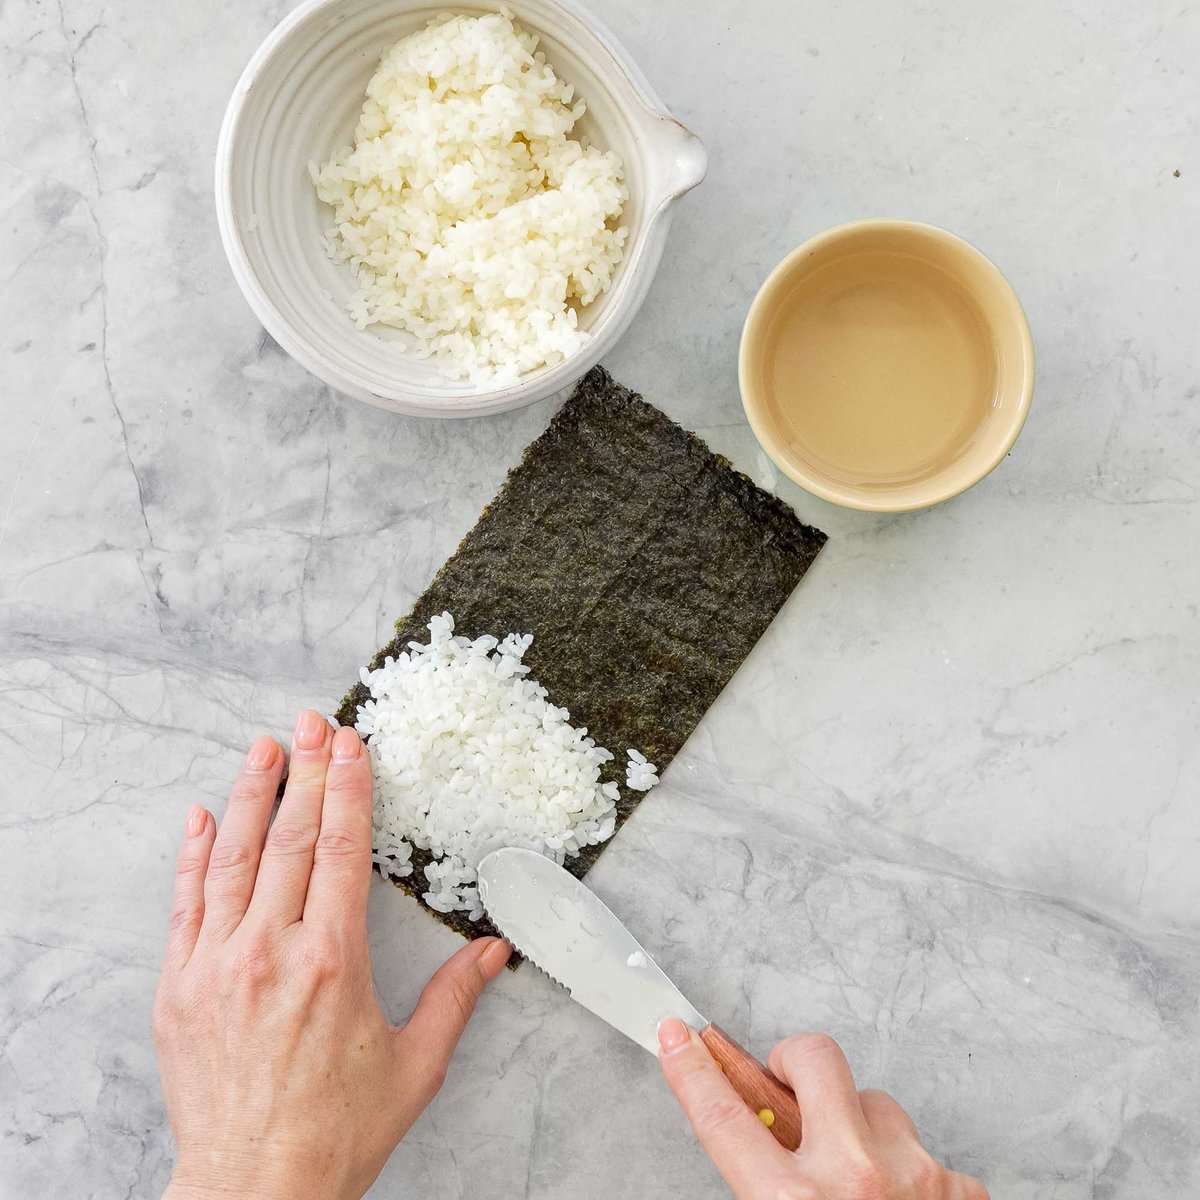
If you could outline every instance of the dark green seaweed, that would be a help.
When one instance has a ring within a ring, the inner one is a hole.
[[[531,444],[501,490],[370,665],[401,653],[410,641],[425,641],[430,617],[449,610],[461,635],[532,633],[535,640],[524,658],[551,698],[616,756],[602,777],[619,781],[618,830],[644,796],[624,787],[625,748],[638,748],[663,772],[809,567],[826,538],[690,434],[597,367],[586,376],[540,438]],[[471,923],[463,913],[433,914],[468,938],[496,933],[487,919]],[[414,850],[414,874],[397,884],[420,899],[428,855]],[[349,725],[368,692],[360,683],[348,692],[336,717]],[[582,878],[604,847],[595,845],[565,865]]]

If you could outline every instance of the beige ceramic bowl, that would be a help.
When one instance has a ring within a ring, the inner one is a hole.
[[[749,310],[740,346],[739,379],[744,408],[758,441],[783,472],[811,493],[839,505],[871,511],[902,511],[926,507],[957,495],[984,477],[1005,457],[1017,438],[1030,408],[1034,377],[1034,350],[1026,318],[1014,291],[994,264],[967,242],[935,227],[902,221],[872,220],[844,225],[818,235],[789,254],[766,280]]]

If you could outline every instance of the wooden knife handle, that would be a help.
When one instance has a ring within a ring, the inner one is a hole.
[[[756,1059],[718,1027],[710,1024],[700,1032],[701,1039],[736,1091],[786,1149],[795,1150],[801,1142],[801,1117],[793,1092]]]

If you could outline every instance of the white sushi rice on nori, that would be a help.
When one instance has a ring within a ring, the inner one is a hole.
[[[627,751],[629,761],[626,766],[626,784],[630,789],[640,791],[648,791],[659,782],[656,765],[648,761],[643,754],[630,747]]]
[[[356,728],[368,741],[375,779],[374,860],[386,875],[399,879],[412,875],[412,847],[429,851],[435,859],[424,869],[428,887],[422,898],[439,912],[465,911],[473,920],[483,915],[476,885],[478,861],[492,849],[514,845],[536,850],[559,862],[609,838],[615,830],[618,784],[601,782],[601,768],[614,756],[570,723],[567,709],[555,706],[521,660],[532,641],[531,634],[470,639],[454,636],[454,619],[446,612],[429,621],[429,644],[411,642],[407,651],[360,676],[372,697],[358,709]]]

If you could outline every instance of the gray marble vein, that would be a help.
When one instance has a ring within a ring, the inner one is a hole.
[[[1163,0],[926,4],[591,0],[712,155],[709,181],[685,202],[644,314],[606,365],[832,535],[821,559],[592,878],[699,1005],[761,1052],[793,1029],[825,1028],[842,1040],[864,1085],[888,1087],[913,1111],[933,1151],[1018,1200],[1184,1200],[1200,1193],[1200,242],[1200,138],[1196,86],[1200,9]],[[244,60],[289,3],[9,0],[0,9],[6,100],[0,107],[0,868],[0,1195],[154,1196],[172,1162],[147,1027],[175,846],[190,802],[220,808],[243,747],[257,730],[284,732],[301,704],[330,705],[474,519],[554,407],[456,424],[397,419],[331,393],[279,351],[243,304],[222,258],[210,205],[210,163],[223,105]],[[974,491],[929,513],[885,518],[832,509],[789,485],[758,450],[740,412],[734,364],[741,319],[758,282],[785,250],[824,226],[866,214],[924,218],[972,238],[1006,270],[1026,304],[1039,349],[1039,384],[1028,428],[1003,467]],[[442,1094],[394,1157],[371,1195],[491,1198],[711,1197],[724,1194],[646,1058],[526,969],[489,992]],[[455,940],[403,896],[376,884],[370,930],[381,996],[399,1017]]]

